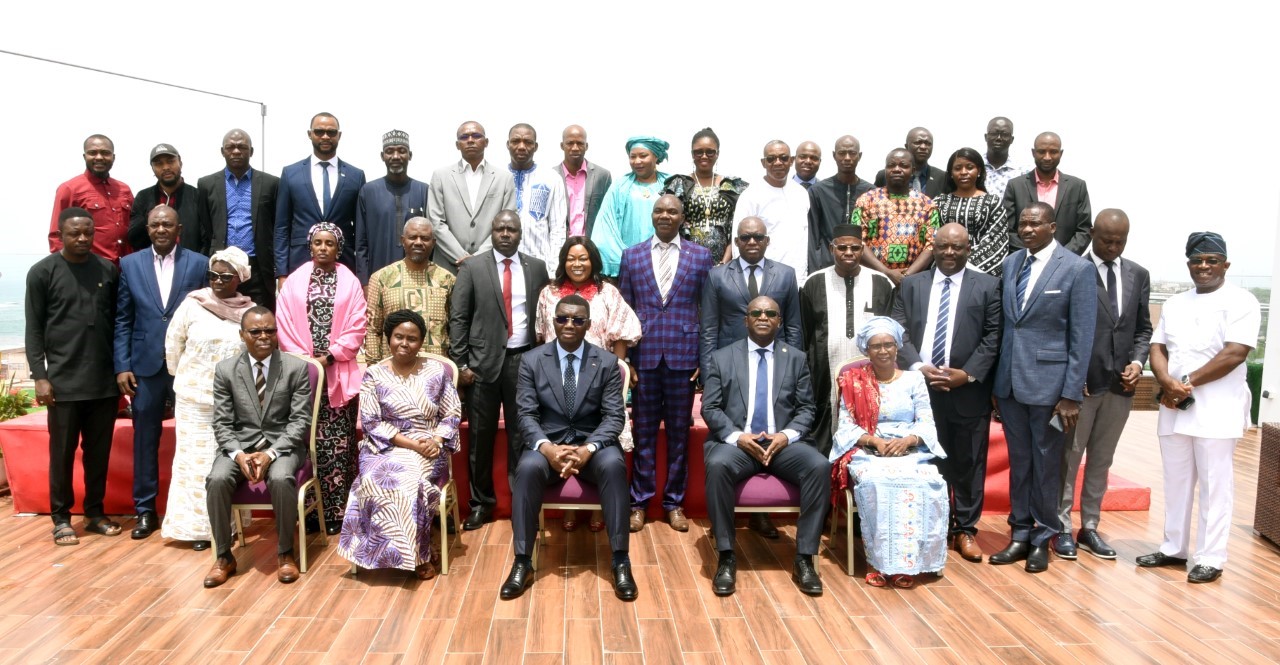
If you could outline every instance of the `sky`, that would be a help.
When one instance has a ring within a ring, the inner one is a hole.
[[[559,133],[567,124],[581,124],[589,131],[589,158],[620,175],[627,170],[624,142],[631,135],[651,133],[672,143],[672,158],[659,167],[664,173],[689,172],[692,133],[711,125],[723,141],[718,173],[758,180],[762,147],[770,140],[817,141],[825,152],[820,177],[834,175],[831,146],[844,133],[860,138],[864,154],[858,174],[870,179],[913,125],[929,127],[937,140],[931,163],[942,168],[951,152],[964,145],[985,152],[982,135],[991,116],[1008,116],[1015,123],[1014,159],[1029,166],[1031,142],[1040,131],[1056,131],[1063,140],[1062,171],[1087,180],[1094,212],[1111,206],[1126,210],[1133,224],[1126,256],[1149,268],[1155,279],[1186,280],[1182,245],[1191,230],[1219,230],[1227,239],[1234,276],[1273,274],[1280,186],[1267,163],[1278,153],[1273,90],[1280,54],[1272,29],[1280,10],[1270,3],[1166,4],[1091,2],[990,5],[947,2],[879,3],[637,3],[519,2],[409,3],[259,2],[231,12],[182,3],[132,2],[111,7],[75,0],[10,6],[0,30],[0,50],[81,64],[266,103],[265,136],[259,106],[0,54],[3,123],[10,159],[0,161],[0,179],[8,201],[0,215],[6,241],[0,253],[43,255],[55,187],[83,171],[82,140],[95,132],[112,137],[118,156],[113,174],[137,191],[155,183],[146,157],[155,143],[170,142],[182,152],[187,182],[221,169],[220,137],[233,126],[247,129],[258,147],[253,166],[274,173],[310,154],[306,131],[311,115],[324,110],[337,115],[344,131],[338,155],[375,178],[385,173],[378,157],[381,134],[393,128],[410,133],[414,155],[409,174],[425,181],[433,170],[458,160],[453,134],[464,120],[480,121],[491,138],[489,158],[506,163],[505,136],[510,125],[526,121],[540,131],[539,162],[559,163]],[[1215,181],[1240,174],[1242,183]]]

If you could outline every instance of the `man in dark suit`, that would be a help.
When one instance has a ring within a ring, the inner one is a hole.
[[[296,472],[308,457],[307,440],[310,424],[312,391],[306,362],[278,350],[275,316],[263,306],[254,306],[242,317],[240,335],[247,348],[243,353],[218,363],[215,369],[213,429],[219,448],[206,481],[207,507],[218,558],[203,583],[207,589],[219,586],[236,573],[237,563],[232,551],[231,516],[232,494],[241,481],[266,482],[276,519],[279,582],[288,584],[298,579],[299,572],[293,551],[298,507]]]
[[[280,178],[279,191],[276,203],[274,249],[278,288],[292,271],[310,259],[307,237],[310,228],[324,220],[336,224],[346,238],[353,238],[358,195],[365,182],[365,173],[360,169],[337,158],[337,150],[341,135],[337,117],[323,111],[312,118],[308,136],[313,146],[313,154],[294,164],[285,167]],[[341,263],[356,271],[354,244],[349,242],[342,250]]]
[[[991,376],[999,351],[1001,327],[1000,279],[965,267],[971,250],[968,231],[960,224],[951,223],[940,228],[934,236],[935,269],[904,277],[894,301],[892,315],[908,332],[898,357],[901,365],[922,372],[929,385],[929,395],[940,442],[948,457],[935,460],[948,484],[951,496],[951,533],[956,551],[968,561],[982,561],[983,554],[975,538],[983,507],[991,405]]]
[[[806,595],[822,595],[823,585],[812,560],[819,547],[823,523],[830,500],[830,463],[812,444],[808,436],[814,420],[814,399],[804,352],[776,338],[782,317],[777,302],[765,295],[751,300],[744,321],[748,337],[714,352],[707,362],[701,413],[710,431],[705,444],[706,498],[719,558],[712,589],[718,597],[733,594],[736,587],[734,513],[736,485],[755,474],[767,472],[799,487],[802,505],[796,532],[797,551],[792,578]]]
[[[249,297],[256,303],[275,309],[276,269],[274,243],[276,205],[280,180],[276,176],[253,169],[249,163],[254,151],[250,136],[242,129],[232,129],[223,136],[221,151],[225,164],[224,169],[200,178],[197,185],[199,195],[198,220],[204,245],[200,251],[209,256],[230,246],[240,247],[250,258],[252,276],[240,285],[240,293]]]
[[[568,221],[567,236],[590,236],[603,199],[612,182],[612,175],[607,169],[585,159],[585,154],[588,148],[586,130],[580,126],[572,124],[563,131],[560,146],[564,154],[564,161],[555,169],[564,180],[568,207]]]
[[[114,333],[114,364],[117,385],[122,393],[131,397],[134,428],[133,473],[133,496],[138,522],[131,534],[133,539],[144,539],[160,527],[155,505],[159,482],[159,443],[167,403],[173,399],[173,377],[165,361],[165,338],[169,320],[188,293],[205,286],[208,258],[176,245],[183,229],[177,211],[161,203],[148,214],[147,228],[149,249],[136,252],[122,258]]]
[[[677,531],[687,531],[690,526],[681,509],[687,483],[687,445],[699,359],[698,352],[699,313],[703,285],[714,261],[707,250],[693,242],[682,242],[679,233],[684,221],[682,202],[670,193],[656,200],[652,214],[655,237],[623,251],[618,288],[641,322],[642,338],[628,358],[638,378],[633,398],[636,448],[633,460],[630,530],[640,531],[649,500],[656,494],[656,449],[659,426],[666,422],[667,472],[662,502],[669,524]]]
[[[1076,545],[1103,559],[1114,559],[1117,553],[1104,542],[1096,531],[1114,452],[1130,413],[1136,386],[1148,357],[1150,340],[1153,330],[1149,307],[1150,277],[1146,269],[1130,260],[1120,258],[1126,246],[1130,225],[1126,214],[1120,209],[1107,209],[1099,212],[1093,228],[1092,251],[1084,257],[1097,268],[1097,321],[1087,377],[1085,397],[1071,444],[1066,449],[1059,514],[1062,524],[1055,546],[1056,553],[1063,558],[1076,558]],[[1086,452],[1084,479],[1080,498],[1081,528],[1073,542],[1071,531],[1071,515],[1078,469]]]
[[[150,152],[150,163],[157,180],[155,185],[141,190],[136,194],[130,217],[128,236],[129,241],[135,251],[143,250],[150,245],[148,222],[150,211],[159,205],[165,205],[175,210],[179,219],[187,221],[187,230],[178,240],[182,247],[198,252],[202,251],[206,241],[201,237],[201,228],[196,222],[198,218],[198,195],[195,187],[185,183],[182,174],[182,162],[179,153],[171,144],[162,143],[155,146]]]
[[[453,290],[449,322],[450,355],[460,369],[459,385],[471,387],[468,400],[471,442],[469,459],[470,479],[470,512],[463,525],[466,530],[478,529],[491,518],[496,501],[493,479],[493,449],[497,431],[498,407],[502,406],[508,445],[507,468],[508,481],[513,487],[517,460],[523,447],[516,419],[516,388],[522,354],[531,349],[535,343],[536,304],[540,288],[546,283],[545,262],[518,252],[521,236],[520,218],[515,211],[501,210],[492,221],[490,239],[492,250],[472,257],[463,263]]]
[[[908,132],[904,146],[911,155],[913,168],[910,184],[910,190],[920,192],[932,199],[942,193],[944,182],[944,172],[939,168],[929,165],[928,161],[932,154],[934,142],[933,134],[927,129],[922,127],[915,127]],[[874,183],[877,188],[886,186],[886,170],[882,169],[877,173]]]
[[[1018,227],[1024,249],[1007,256],[1003,264],[1002,301],[1003,325],[1000,356],[993,389],[1003,421],[1010,462],[1011,544],[989,558],[991,564],[1008,564],[1025,559],[1027,572],[1042,572],[1048,568],[1050,540],[1062,529],[1057,510],[1061,492],[1064,434],[1075,426],[1084,392],[1096,320],[1096,271],[1093,265],[1055,242],[1054,210],[1046,203],[1034,202],[1023,211]]]
[[[1044,132],[1037,136],[1032,152],[1036,167],[1028,173],[1010,180],[1005,191],[1002,203],[1013,226],[1010,230],[1010,241],[1012,249],[1024,247],[1018,229],[1022,212],[1035,202],[1047,203],[1054,209],[1057,222],[1056,242],[1080,256],[1090,244],[1092,216],[1087,186],[1084,180],[1059,171],[1058,167],[1063,153],[1061,139],[1054,132]]]
[[[555,307],[553,325],[557,338],[526,354],[520,363],[517,393],[520,430],[528,446],[521,451],[514,482],[512,527],[515,562],[499,593],[503,600],[518,598],[531,583],[533,574],[531,552],[535,545],[544,489],[557,476],[563,480],[575,474],[598,488],[612,554],[613,585],[617,598],[630,601],[639,595],[630,567],[627,511],[629,503],[626,462],[617,440],[624,424],[623,382],[616,355],[583,341],[591,322],[589,303],[575,293],[560,300]]]

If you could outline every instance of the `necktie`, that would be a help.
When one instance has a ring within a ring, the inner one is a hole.
[[[949,316],[949,305],[951,281],[948,276],[944,280],[938,308],[937,323],[934,334],[932,360],[934,366],[940,368],[944,366],[947,328]]]
[[[563,385],[564,394],[568,411],[568,415],[572,416],[575,409],[576,391],[575,354],[566,354],[565,363]]]
[[[756,379],[753,416],[750,424],[751,434],[757,434],[768,431],[769,385],[769,373],[767,361],[767,349],[758,349],[759,358]]]
[[[1035,261],[1035,256],[1028,253],[1027,258],[1022,267],[1018,275],[1016,285],[1016,295],[1019,311],[1025,308],[1026,291],[1028,286],[1032,263]]]
[[[506,317],[509,338],[513,334],[512,321],[512,271],[511,269],[512,259],[508,258],[501,261],[504,265],[504,271],[502,281],[502,290],[504,313]]]
[[[265,390],[266,380],[264,370],[264,365],[262,361],[257,361],[255,364],[257,370],[255,383],[257,394],[260,404],[263,404],[265,399]]]
[[[801,186],[806,190],[808,190],[811,188],[812,184],[811,182],[800,182]]]
[[[322,182],[323,190],[322,197],[323,206],[322,215],[327,215],[331,204],[331,189],[329,171],[331,164],[327,161],[323,161],[319,163],[322,168]]]
[[[672,259],[674,244],[659,242],[658,282],[661,298],[665,301],[672,284],[674,275],[675,263]]]
[[[1118,319],[1120,312],[1118,299],[1116,275],[1114,268],[1114,260],[1104,262],[1107,268],[1107,283],[1106,287],[1114,314]]]
[[[753,265],[749,266],[748,289],[749,299],[755,299],[759,294],[759,290],[756,275],[757,266]]]

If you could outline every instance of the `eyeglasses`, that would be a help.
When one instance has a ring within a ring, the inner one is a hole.
[[[858,251],[862,249],[862,245],[837,244],[832,247],[838,253],[845,253]]]
[[[773,309],[764,310],[758,309],[748,310],[748,318],[758,318],[763,317],[771,319],[778,318],[779,312]]]
[[[1224,261],[1220,258],[1214,257],[1199,256],[1188,259],[1187,264],[1189,266],[1205,265],[1211,267],[1215,267],[1221,264]]]
[[[895,342],[882,342],[884,343],[868,344],[867,348],[869,352],[880,351],[886,351],[892,349],[896,350],[897,346]]]
[[[310,130],[312,134],[318,137],[337,137],[340,132],[338,129],[313,129]]]
[[[485,139],[485,134],[476,132],[477,133],[462,134],[458,135],[457,140],[460,142],[464,142],[469,140],[473,140],[477,141]]]
[[[229,282],[237,277],[237,275],[233,273],[220,273],[213,271],[207,271],[207,278],[209,282]]]
[[[559,325],[565,325],[571,322],[576,327],[583,327],[589,319],[582,317],[558,316],[560,315],[554,317],[555,323]]]
[[[696,149],[691,151],[694,157],[714,157],[718,155],[718,149]]]
[[[277,334],[277,328],[258,328],[242,331],[251,337],[273,336]]]
[[[744,244],[748,244],[754,241],[755,242],[762,243],[768,240],[768,236],[765,234],[758,234],[742,234],[738,235],[737,239]]]
[[[787,155],[770,155],[764,157],[764,161],[770,164],[779,163],[787,163],[791,161],[791,156]]]

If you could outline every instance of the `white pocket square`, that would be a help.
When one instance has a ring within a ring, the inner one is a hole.
[[[1061,290],[1048,290],[1043,293],[1047,294],[1058,294],[1062,292]]]

